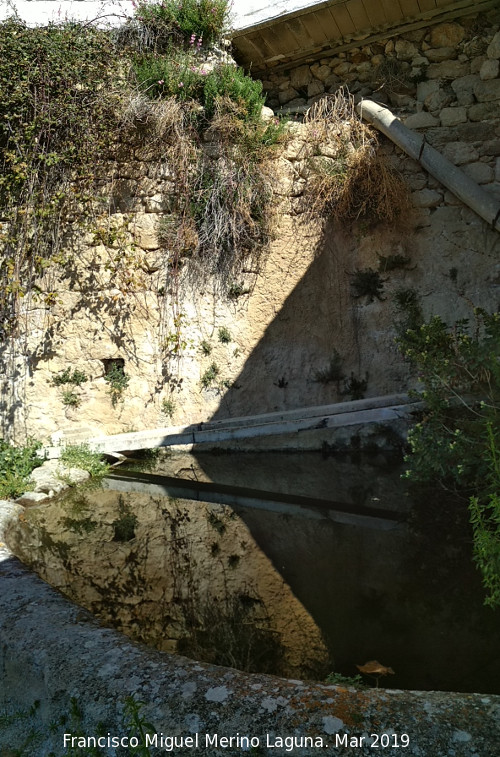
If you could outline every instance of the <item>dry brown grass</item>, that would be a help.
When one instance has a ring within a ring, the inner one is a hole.
[[[311,199],[311,212],[315,215],[334,217],[339,223],[350,224],[359,219],[375,222],[393,222],[409,207],[408,192],[400,176],[386,164],[377,151],[378,143],[374,130],[362,123],[356,112],[353,97],[345,90],[340,89],[334,96],[328,96],[317,102],[309,111],[305,120],[308,128],[308,138],[318,154],[327,153],[329,157],[317,158],[311,162],[313,174],[308,183],[308,193]]]

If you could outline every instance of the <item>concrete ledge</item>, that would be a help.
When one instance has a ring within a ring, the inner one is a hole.
[[[253,753],[275,757],[325,755],[374,755],[370,734],[384,735],[390,746],[382,751],[388,756],[407,754],[416,757],[489,757],[500,752],[500,696],[372,689],[365,691],[286,680],[264,675],[250,675],[157,652],[131,642],[122,635],[99,625],[89,614],[68,601],[24,567],[3,545],[0,549],[0,712],[17,712],[39,700],[40,705],[32,720],[41,733],[35,756],[63,755],[62,732],[77,733],[71,719],[51,732],[50,726],[71,710],[70,697],[76,698],[82,711],[77,732],[86,737],[96,735],[99,722],[111,736],[124,737],[124,701],[129,695],[144,703],[144,714],[159,734],[198,738],[198,746],[174,750],[175,754],[215,756],[243,754],[245,749],[206,745],[206,735],[224,737],[243,735],[259,738],[260,747]],[[0,731],[0,748],[17,749],[26,736],[26,727],[15,724]],[[20,507],[4,501],[0,505],[0,538],[10,519],[19,515]],[[296,738],[293,748],[279,747],[277,738]],[[104,754],[119,755],[128,753],[127,749],[105,749]],[[316,746],[299,746],[304,737],[316,739]],[[400,748],[403,733],[409,736],[409,749]],[[165,748],[152,749],[150,754],[167,754]]]
[[[169,427],[90,438],[86,441],[92,449],[105,453],[117,453],[125,451],[168,446],[214,444],[273,436],[290,435],[311,431],[328,429],[335,430],[355,426],[364,426],[368,424],[390,424],[401,420],[408,421],[413,413],[422,407],[422,402],[409,400],[407,395],[399,394],[321,406],[316,406],[251,416],[224,419],[178,427]],[[50,459],[57,458],[64,447],[47,447],[43,452]]]

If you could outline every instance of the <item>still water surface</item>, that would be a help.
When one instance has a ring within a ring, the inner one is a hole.
[[[172,456],[158,461],[152,474],[120,471],[106,479],[103,490],[77,490],[46,505],[30,508],[7,537],[12,550],[47,581],[101,619],[135,639],[165,650],[247,670],[321,680],[331,670],[350,676],[358,673],[356,665],[376,659],[396,672],[382,683],[388,687],[500,693],[499,614],[483,607],[481,582],[471,561],[468,531],[440,519],[440,500],[416,518],[400,477],[401,467],[378,457],[353,460],[316,454],[267,454]]]

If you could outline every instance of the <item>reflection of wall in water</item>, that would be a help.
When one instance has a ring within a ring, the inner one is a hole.
[[[74,494],[60,504],[28,510],[19,530],[10,534],[10,545],[15,553],[47,581],[100,618],[136,639],[167,651],[177,650],[216,662],[302,677],[315,677],[325,674],[327,653],[318,628],[264,553],[260,550],[243,521],[228,507],[143,495],[120,495],[116,492],[98,492],[85,495]],[[185,641],[189,625],[199,628],[194,641]],[[282,642],[282,662],[276,654],[276,638]],[[215,653],[210,643],[215,635],[217,645],[225,647]],[[202,633],[204,623],[216,633]],[[238,644],[244,647],[242,652],[234,649]]]

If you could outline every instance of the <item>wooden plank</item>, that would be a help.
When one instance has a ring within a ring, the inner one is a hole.
[[[356,27],[356,31],[366,29],[370,27],[370,22],[364,7],[363,0],[349,0],[346,5],[346,7]]]
[[[311,15],[305,16],[301,19],[302,23],[310,37],[314,41],[315,45],[322,45],[331,42],[332,38],[332,33],[329,29],[328,35],[324,26],[316,16],[316,14],[309,14]]]
[[[242,62],[245,67],[249,67],[252,63],[262,62],[263,60],[261,53],[246,36],[240,36],[235,42],[235,47],[240,53]]]
[[[384,25],[387,21],[383,6],[380,0],[363,0],[363,4],[365,12],[369,20],[370,25],[374,27]]]
[[[325,31],[330,29],[334,39],[342,38],[342,32],[336,20],[336,9],[326,8],[328,9],[321,9],[314,12],[314,16]]]
[[[274,28],[269,28],[261,30],[262,39],[271,51],[270,57],[274,57],[278,54],[283,54],[285,55],[293,53],[300,49],[300,45],[293,34],[289,31],[288,24],[282,22]]]
[[[350,15],[347,10],[346,4],[343,4],[331,9],[334,16],[336,22],[343,36],[355,33],[357,30],[355,25]]]
[[[257,31],[247,36],[247,38],[257,50],[259,54],[261,60],[265,60],[266,58],[271,57],[275,54],[275,51],[267,45],[267,43],[262,39],[261,32]]]
[[[425,12],[436,9],[436,0],[418,0],[419,7],[421,12]]]
[[[404,18],[417,16],[420,12],[420,9],[416,0],[399,0],[399,2],[402,10]]]
[[[310,36],[306,28],[303,24],[301,18],[295,18],[288,21],[287,25],[291,32],[296,38],[299,49],[307,48],[307,49],[314,45],[314,40]]]
[[[403,13],[399,4],[398,0],[380,0],[380,3],[384,10],[385,15],[389,23],[401,20],[403,17]]]

